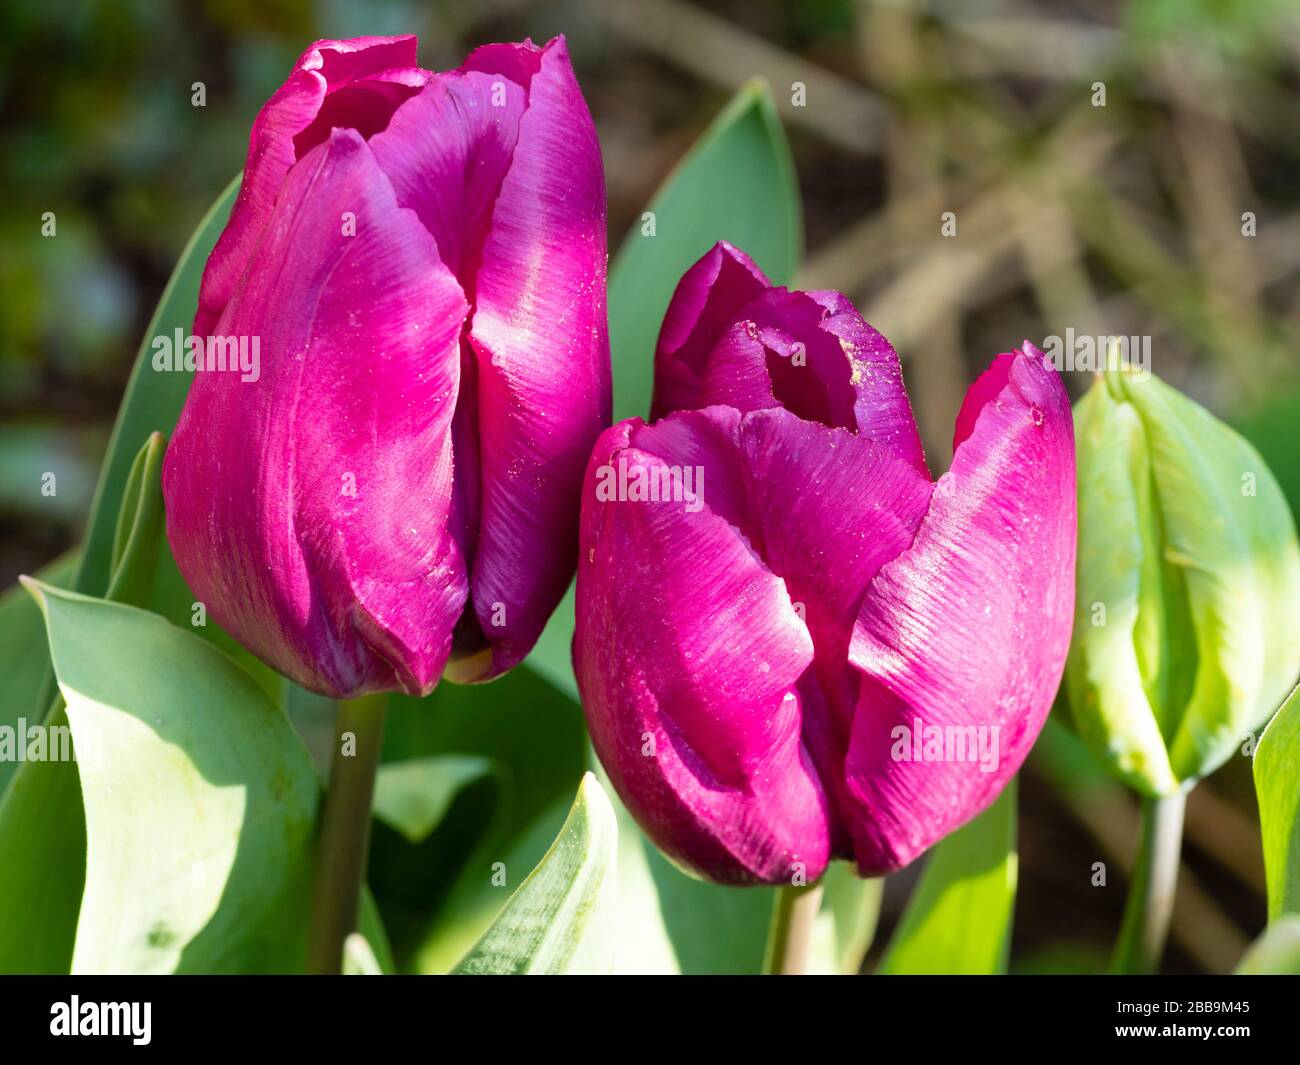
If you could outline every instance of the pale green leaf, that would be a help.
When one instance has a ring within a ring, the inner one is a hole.
[[[457,794],[468,784],[493,773],[492,763],[487,759],[475,756],[442,755],[383,764],[378,771],[373,804],[374,815],[416,845],[424,840],[444,816]]]
[[[294,971],[302,965],[304,906],[310,877],[314,818],[320,790],[308,755],[283,714],[251,678],[212,646],[148,612],[33,584],[45,614],[55,671],[72,730],[84,800],[87,847],[85,884],[72,961],[73,972],[225,972]]]
[[[1237,975],[1300,975],[1300,915],[1288,915],[1271,922],[1264,932],[1249,948],[1235,971]]]
[[[874,937],[883,893],[883,878],[862,879],[850,862],[831,862],[822,879],[823,899],[814,927],[807,972],[811,974],[832,975],[854,975],[858,973],[863,959]]]
[[[396,969],[388,936],[372,892],[367,885],[363,885],[358,922],[358,930],[356,934],[365,942],[367,950],[377,965],[379,973],[387,975],[395,973]]]
[[[382,967],[371,946],[364,936],[359,933],[350,933],[344,941],[344,955],[342,969],[343,975],[383,975]]]
[[[1265,730],[1257,745],[1254,761],[1254,772],[1263,842],[1270,919],[1275,919],[1285,912],[1300,913],[1300,687],[1291,694]]]
[[[619,974],[704,974],[713,975],[758,974],[761,970],[776,891],[763,886],[740,890],[691,877],[669,862],[641,831],[622,803],[615,798],[619,827],[618,919],[619,939],[615,969]]]
[[[455,969],[461,974],[599,974],[611,972],[615,958],[616,868],[617,831],[614,811],[597,779],[590,773],[584,775],[574,805],[550,850],[512,896],[491,926]]]

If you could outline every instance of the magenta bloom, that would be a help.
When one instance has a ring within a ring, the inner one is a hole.
[[[833,857],[853,858],[864,876],[897,869],[990,804],[1019,767],[1043,724],[1060,679],[1070,638],[1074,588],[1075,514],[1074,446],[1069,402],[1057,373],[1032,346],[999,356],[970,389],[956,423],[952,469],[931,483],[893,349],[839,293],[774,289],[747,255],[720,243],[684,275],[668,311],[659,341],[653,425],[631,418],[603,432],[588,466],[583,495],[574,653],[577,675],[595,747],[616,789],[648,835],[673,859],[723,883],[788,883],[801,868],[812,881]]]
[[[434,74],[417,67],[415,37],[321,41],[308,49],[254,123],[243,184],[231,218],[206,267],[194,330],[197,337],[256,338],[261,361],[255,375],[209,368],[197,373],[167,455],[164,478],[170,544],[182,573],[217,621],[262,659],[307,688],[342,698],[385,688],[427,694],[445,670],[457,680],[485,680],[517,664],[533,645],[574,571],[581,478],[592,443],[609,420],[611,402],[605,291],[606,233],[603,175],[596,135],[562,40],[480,47],[455,71]]]

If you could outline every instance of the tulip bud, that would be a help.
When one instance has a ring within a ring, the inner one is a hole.
[[[307,51],[255,121],[241,192],[205,272],[195,324],[199,366],[167,457],[164,482],[171,548],[186,580],[217,621],[263,660],[308,689],[341,698],[388,688],[426,694],[444,672],[465,681],[490,679],[524,658],[568,585],[576,555],[578,493],[589,447],[608,420],[611,400],[605,298],[605,201],[599,146],[562,41],[479,47],[458,70],[437,74],[417,67],[414,37],[321,41]],[[260,366],[229,369],[212,358],[235,350],[256,352]]]
[[[1032,347],[999,356],[973,386],[957,419],[952,468],[932,484],[893,350],[840,293],[775,289],[743,252],[721,243],[685,274],[667,312],[656,356],[655,422],[627,419],[603,433],[590,460],[583,498],[573,659],[594,746],[623,802],[658,846],[687,869],[724,883],[811,884],[833,857],[853,858],[865,876],[897,869],[992,803],[1019,767],[1044,722],[1063,669],[1072,612],[1076,513],[1070,405],[1058,375]]]
[[[1097,755],[1130,786],[1151,797],[1174,793],[1216,769],[1276,710],[1300,670],[1300,560],[1293,517],[1277,483],[1254,448],[1208,412],[1157,379],[1120,370],[1101,374],[1076,408],[1076,430],[1079,461],[1079,547],[1075,627],[1066,674],[1072,725]]]

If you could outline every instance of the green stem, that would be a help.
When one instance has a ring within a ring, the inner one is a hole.
[[[799,887],[789,886],[779,889],[774,907],[763,971],[769,975],[801,975],[806,972],[815,921],[820,907],[824,887],[820,884]]]
[[[341,969],[344,939],[356,929],[367,860],[374,782],[380,756],[387,693],[378,693],[338,702],[335,746],[319,837],[307,963],[308,973],[337,975]]]
[[[1122,925],[1111,964],[1111,972],[1126,974],[1157,972],[1163,955],[1173,908],[1179,867],[1186,792],[1180,791],[1170,795],[1143,799],[1141,843],[1131,882]]]

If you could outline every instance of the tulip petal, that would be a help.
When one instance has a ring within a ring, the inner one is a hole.
[[[904,385],[898,356],[882,335],[868,325],[849,300],[835,291],[802,292],[770,287],[748,256],[720,242],[685,274],[671,301],[657,350],[654,415],[724,403],[744,412],[781,406],[807,420],[850,429],[883,444],[922,473],[926,472],[921,443]]]
[[[268,222],[287,173],[299,158],[327,136],[330,128],[316,125],[330,95],[344,93],[333,124],[357,122],[364,135],[381,126],[422,77],[416,65],[416,37],[402,36],[317,41],[300,56],[291,75],[262,108],[252,128],[242,184],[228,224],[206,265],[194,327],[195,335],[208,336],[236,289]],[[371,89],[362,89],[359,83],[371,81]]]
[[[426,87],[395,114],[387,129],[370,140],[375,157],[393,185],[399,204],[414,210],[437,243],[440,256],[457,277],[473,307],[478,270],[499,192],[512,160],[527,94],[526,87],[499,75],[476,71],[435,74]],[[481,462],[477,357],[468,341],[461,340],[461,377],[453,430],[453,457],[456,473],[449,526],[468,567],[472,566],[480,530],[481,492]],[[482,645],[481,633],[472,633],[471,644]]]
[[[340,698],[389,687],[425,694],[439,678],[467,592],[463,562],[445,527],[451,494],[450,426],[458,383],[460,334],[468,305],[425,228],[400,206],[360,133],[337,129],[288,173],[249,269],[216,326],[222,335],[259,337],[262,363],[256,382],[221,371],[198,372],[167,456],[164,479],[171,547],[190,588],[228,631],[263,659],[305,687]],[[356,214],[356,236],[347,236],[339,221],[345,211]]]
[[[858,433],[887,447],[898,457],[929,477],[920,438],[903,381],[901,366],[897,353],[883,335],[869,325],[848,299],[837,291],[808,292],[808,297],[819,303],[827,313],[818,329],[835,337],[851,368],[850,380],[854,390],[854,415]]]
[[[651,416],[656,420],[673,411],[694,409],[703,405],[699,402],[701,382],[709,355],[723,334],[737,322],[740,311],[772,286],[770,282],[749,256],[729,243],[721,240],[683,275],[670,301],[657,344],[655,362],[655,387]]]
[[[650,837],[673,858],[715,880],[730,883],[788,883],[801,864],[810,880],[820,875],[829,857],[829,809],[801,733],[802,710],[796,684],[812,661],[812,641],[781,580],[764,565],[743,530],[746,476],[738,412],[726,407],[672,415],[648,428],[636,419],[616,425],[600,438],[587,471],[578,584],[575,666],[594,744],[617,790]],[[638,472],[705,469],[703,504],[639,499],[630,487]],[[630,479],[625,493],[608,491],[621,462]]]
[[[611,387],[605,297],[606,239],[603,169],[593,123],[575,79],[562,37],[539,50],[528,44],[475,51],[468,65],[510,76],[536,62],[510,168],[500,188],[475,283],[470,341],[477,356],[478,423],[481,453],[481,518],[471,583],[473,615],[493,650],[490,664],[469,666],[457,679],[486,679],[510,668],[528,653],[567,587],[577,555],[578,514],[583,470],[595,439],[610,419]]]
[[[880,444],[850,432],[808,422],[780,409],[747,415],[742,422],[742,445],[747,465],[753,543],[767,566],[784,580],[811,633],[815,648],[815,666],[799,689],[804,700],[803,735],[829,793],[835,796],[838,826],[844,827],[855,805],[843,789],[843,767],[857,695],[855,671],[844,668],[855,624],[865,593],[881,567],[910,547],[930,501],[931,485],[927,476]]]
[[[863,674],[845,768],[848,791],[863,809],[852,825],[857,862],[864,875],[896,869],[989,805],[1019,767],[1042,726],[1060,680],[1069,639],[1074,583],[1075,511],[1074,454],[1070,406],[1057,373],[1028,344],[1022,353],[1002,356],[972,390],[973,400],[963,412],[952,469],[935,485],[931,505],[910,548],[879,571],[864,601],[851,644],[850,661]]]
[[[370,142],[376,159],[393,185],[400,205],[413,209],[436,240],[441,258],[461,282],[472,304],[475,274],[492,218],[492,213],[515,148],[520,120],[526,106],[526,87],[488,73],[459,71],[434,75],[418,95],[401,107],[383,132],[376,134]]]

